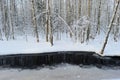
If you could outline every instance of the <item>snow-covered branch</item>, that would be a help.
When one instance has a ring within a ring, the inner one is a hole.
[[[69,30],[72,35],[74,36],[74,33],[71,28],[63,18],[59,15],[58,16],[65,24]]]
[[[43,14],[45,14],[49,11],[45,11],[41,13],[40,13],[37,15],[35,15],[37,16],[32,19],[36,18],[38,21],[39,17]]]

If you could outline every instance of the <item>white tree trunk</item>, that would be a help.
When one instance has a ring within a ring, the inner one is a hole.
[[[32,2],[32,11],[33,17],[32,15],[33,19],[33,23],[35,34],[37,42],[39,42],[39,36],[37,28],[37,24],[36,20],[35,9],[34,0],[30,1]]]
[[[48,19],[49,31],[49,40],[51,44],[52,47],[53,44],[53,34],[51,22],[51,8],[50,1],[48,0]]]
[[[109,36],[110,34],[110,30],[111,32],[113,21],[114,23],[115,15],[116,15],[119,4],[119,2],[120,0],[117,0],[117,3],[115,7],[114,12],[111,19],[109,26],[108,31],[105,38],[103,45],[103,46],[100,53],[103,54],[108,41]]]

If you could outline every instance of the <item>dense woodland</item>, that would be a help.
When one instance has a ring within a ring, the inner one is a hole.
[[[44,38],[47,42],[50,41],[52,45],[55,39],[61,39],[64,37],[69,37],[73,39],[78,42],[83,43],[92,39],[96,38],[97,35],[107,34],[113,37],[114,41],[118,41],[120,37],[120,9],[119,0],[0,0],[0,40],[8,40],[15,39],[19,36],[25,36],[27,39],[27,36],[32,36],[36,37],[37,42],[40,42],[40,38]],[[108,37],[110,36],[105,36]]]

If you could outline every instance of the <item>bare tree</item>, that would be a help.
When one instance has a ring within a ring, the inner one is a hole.
[[[97,33],[100,34],[100,23],[101,11],[101,0],[99,0],[99,6],[98,11],[98,15],[97,19],[98,17],[97,26]]]
[[[103,54],[106,46],[108,42],[108,40],[112,27],[113,22],[115,18],[115,16],[117,12],[119,4],[119,2],[120,0],[117,0],[117,3],[115,7],[114,12],[112,16],[111,20],[108,27],[109,27],[109,28],[106,35],[103,45],[103,46],[100,53]]]
[[[10,3],[9,7],[10,6],[9,14],[8,18],[9,16],[9,20],[11,31],[11,38],[14,39],[15,39],[14,33],[14,29],[15,25],[13,24],[15,24],[14,20],[15,14],[14,16],[15,12],[15,0],[11,0]]]
[[[49,30],[49,11],[48,13],[49,9],[49,4],[48,6],[49,0],[46,0],[46,13],[47,11],[46,18],[46,30],[45,28],[46,32],[45,30],[46,34],[46,42],[48,42],[49,38],[48,39],[49,32],[48,34]]]
[[[50,8],[51,10],[50,2],[51,1],[47,0],[46,5],[46,11],[47,9],[46,13],[47,11],[46,20],[46,39],[47,43],[49,40],[52,46],[53,44],[53,35],[51,21],[51,12]]]
[[[33,31],[35,31],[35,35],[38,43],[39,41],[39,35],[37,26],[36,19],[35,9],[35,5],[33,4],[35,4],[34,0],[31,1],[32,5],[32,9],[33,21],[33,25],[35,30]]]
[[[50,1],[48,0],[48,5],[47,3],[48,7],[48,20],[49,32],[49,40],[52,46],[53,44],[53,32],[51,22],[51,10]]]

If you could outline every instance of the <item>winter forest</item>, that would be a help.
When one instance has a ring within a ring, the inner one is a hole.
[[[27,37],[31,36],[36,39],[36,42],[41,43],[41,39],[47,42],[50,42],[54,47],[54,41],[59,40],[64,40],[64,38],[66,38],[70,39],[74,42],[78,42],[82,44],[87,42],[88,44],[90,40],[94,40],[100,36],[104,36],[103,40],[102,41],[103,46],[101,51],[102,54],[106,46],[108,39],[109,38],[113,39],[113,42],[118,42],[120,39],[120,9],[119,0],[0,0],[0,41],[18,40],[20,36],[21,37],[24,37],[26,41],[30,38]]]

